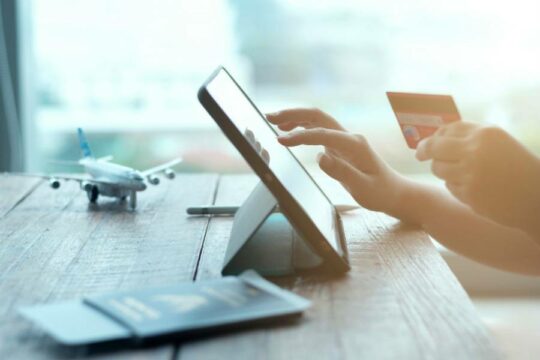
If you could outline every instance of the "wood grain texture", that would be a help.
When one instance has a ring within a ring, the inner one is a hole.
[[[313,305],[299,321],[272,328],[257,328],[237,333],[226,334],[179,346],[178,359],[256,358],[261,359],[320,359],[325,358],[348,359],[495,359],[501,357],[484,326],[479,319],[468,297],[425,233],[417,228],[405,226],[391,217],[361,209],[343,217],[352,268],[346,276],[334,278],[322,275],[280,279],[275,282],[313,301]],[[200,263],[197,279],[219,276],[228,238],[232,223],[232,219],[215,217],[210,222]],[[217,195],[217,202],[240,204],[255,183],[252,178],[228,176],[221,179]]]
[[[197,270],[197,279],[206,279],[220,277],[224,258],[232,224],[232,217],[226,216],[216,216],[211,218],[204,244],[198,269]],[[218,189],[215,200],[215,205],[230,206],[241,205],[242,201],[246,198],[258,182],[258,178],[252,175],[235,175],[233,176],[222,176],[219,182]]]
[[[168,358],[177,355],[179,359],[248,358],[310,358],[442,359],[499,358],[498,354],[465,293],[425,234],[416,228],[406,227],[386,215],[360,210],[344,216],[345,232],[348,240],[352,271],[343,277],[313,276],[282,278],[276,282],[312,300],[314,305],[302,318],[276,326],[231,333],[180,345],[176,349],[166,345],[148,349],[126,349],[113,352],[90,353],[84,348],[74,352],[61,349],[16,314],[16,307],[115,290],[164,285],[193,279],[219,277],[232,222],[230,217],[187,217],[184,211],[186,206],[213,202],[217,179],[215,175],[181,175],[173,182],[165,181],[141,194],[138,211],[132,213],[114,200],[105,200],[97,207],[88,206],[85,194],[74,184],[67,183],[56,193],[45,183],[25,178],[0,178],[0,226],[0,359],[21,358],[44,359],[60,357],[139,358]],[[216,204],[240,204],[257,182],[255,176],[225,176],[220,180]]]
[[[122,350],[111,353],[89,354],[88,349],[69,351],[55,345],[16,313],[18,306],[76,298],[89,294],[118,290],[170,284],[193,279],[208,221],[206,218],[190,218],[185,215],[185,208],[191,204],[212,203],[217,182],[216,175],[181,175],[173,181],[163,180],[159,186],[151,187],[140,195],[136,212],[127,211],[124,204],[112,199],[100,199],[98,206],[89,206],[86,196],[75,183],[66,183],[57,191],[52,191],[45,182],[0,219],[0,317],[0,359],[21,358],[41,359],[78,356],[108,358],[172,358],[174,350],[173,344],[148,349]],[[0,188],[0,199],[5,195],[4,188]]]
[[[34,190],[42,180],[38,178],[26,177],[13,177],[12,175],[0,173],[0,218],[6,216],[14,207]]]

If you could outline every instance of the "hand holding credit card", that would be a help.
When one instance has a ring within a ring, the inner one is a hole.
[[[387,95],[407,143],[411,149],[415,149],[421,140],[430,136],[441,126],[452,122],[459,121],[461,118],[454,101],[452,97],[448,95],[417,94],[413,93],[387,92]]]

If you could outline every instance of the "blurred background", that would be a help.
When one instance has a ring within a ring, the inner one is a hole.
[[[515,0],[510,3],[481,0],[413,0],[402,2],[387,0],[203,0],[0,0],[0,171],[17,170],[52,172],[81,172],[80,168],[61,167],[50,159],[75,160],[80,156],[75,131],[79,126],[85,129],[96,156],[114,155],[115,161],[141,170],[180,155],[186,161],[177,169],[182,172],[249,172],[248,167],[196,100],[197,89],[218,64],[225,65],[265,113],[293,106],[318,107],[335,116],[347,129],[364,134],[379,153],[394,167],[407,175],[432,181],[427,165],[414,160],[414,152],[407,148],[385,94],[386,90],[452,94],[464,119],[500,125],[540,155],[540,1]],[[474,263],[442,248],[440,252],[470,295],[479,312],[509,358],[536,358],[540,348],[540,285],[537,278],[503,273]],[[294,149],[304,164],[314,171],[316,148]]]
[[[26,62],[25,114],[22,129],[25,134],[25,163],[30,171],[81,171],[76,168],[62,168],[47,161],[51,159],[77,159],[79,154],[75,133],[76,126],[84,127],[97,156],[113,154],[116,162],[143,169],[175,156],[185,158],[180,171],[245,172],[249,169],[196,100],[196,90],[217,65],[223,64],[231,71],[264,112],[292,106],[316,106],[332,114],[349,129],[364,134],[389,163],[403,172],[411,174],[426,173],[428,165],[418,163],[405,144],[385,95],[388,90],[453,94],[464,119],[499,124],[540,153],[540,41],[539,3],[534,1],[501,2],[456,0],[451,2],[420,0],[401,2],[382,0],[349,1],[345,0],[213,0],[199,1],[177,0],[34,0],[26,2],[19,15],[24,26],[18,37]],[[313,165],[317,149],[295,149],[305,164]]]

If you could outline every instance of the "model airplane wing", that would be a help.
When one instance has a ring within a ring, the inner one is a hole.
[[[116,183],[112,181],[94,179],[82,176],[70,175],[49,174],[29,173],[9,173],[10,175],[15,176],[35,177],[50,180],[58,180],[71,181],[84,182],[96,184],[115,185]]]
[[[178,164],[182,162],[182,158],[176,158],[176,159],[149,169],[146,170],[141,172],[143,176],[148,176],[162,171],[166,171]]]

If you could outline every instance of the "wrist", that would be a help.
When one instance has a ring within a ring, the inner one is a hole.
[[[529,204],[525,208],[523,212],[519,217],[521,223],[519,227],[531,236],[540,244],[540,158],[533,155],[534,161],[534,166],[531,166],[531,174],[527,174],[527,176],[531,185],[528,189],[523,195],[523,199],[521,201],[525,204]]]
[[[428,192],[426,186],[398,174],[399,178],[396,182],[396,198],[392,207],[386,212],[390,215],[406,222],[418,224],[422,224],[422,214],[425,208],[426,201],[428,196]]]

